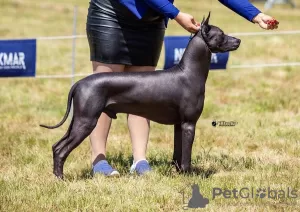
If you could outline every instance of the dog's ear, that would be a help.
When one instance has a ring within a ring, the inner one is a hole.
[[[206,25],[210,24],[209,23],[210,15],[211,12],[209,12],[209,14],[207,18],[206,19],[203,24]]]
[[[205,20],[205,16],[203,16],[203,19],[201,23],[201,27],[203,25]]]
[[[209,23],[210,15],[210,11],[209,14],[207,18],[206,17],[206,20],[204,16],[202,23],[201,24],[201,30],[203,35],[209,32],[210,28]]]

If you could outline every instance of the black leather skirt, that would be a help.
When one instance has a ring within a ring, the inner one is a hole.
[[[124,6],[120,4],[117,0],[91,0],[88,12],[86,28],[90,49],[90,60],[110,64],[119,64],[139,66],[156,66],[158,62],[164,38],[165,30],[165,22],[163,16],[151,9],[148,10],[145,16],[141,19],[139,19]]]

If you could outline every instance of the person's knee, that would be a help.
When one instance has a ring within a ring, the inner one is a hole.
[[[143,117],[130,114],[127,114],[127,119],[129,122],[140,123],[138,124],[144,123],[146,122],[149,126],[150,124],[150,120]]]

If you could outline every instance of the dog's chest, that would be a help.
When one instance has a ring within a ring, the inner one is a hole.
[[[185,100],[180,107],[180,113],[183,115],[184,119],[194,121],[198,120],[203,110],[204,104],[204,92],[203,94],[192,96],[196,98],[190,98]]]

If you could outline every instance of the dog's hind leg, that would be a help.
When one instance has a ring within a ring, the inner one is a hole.
[[[65,143],[69,140],[67,139],[70,134],[71,128],[73,124],[73,116],[67,131],[65,135],[57,142],[52,146],[52,150],[54,151],[55,150],[61,149],[61,147],[65,145]]]
[[[173,156],[173,160],[172,162],[174,166],[175,166],[177,171],[179,171],[181,166],[182,150],[182,133],[181,124],[175,124],[174,127],[174,147]]]
[[[75,117],[73,122],[70,126],[70,131],[69,136],[66,136],[66,138],[62,140],[57,144],[56,148],[53,148],[53,152],[54,168],[53,173],[59,178],[63,178],[63,167],[66,159],[73,149],[74,149],[92,132],[96,125],[99,117],[94,117],[90,119],[85,117]]]
[[[73,117],[67,133],[60,141],[53,146],[53,158],[54,164],[53,173],[59,178],[63,178],[63,169],[64,163],[66,159],[73,149],[75,149],[85,138],[91,134],[97,123],[98,119],[103,111],[105,106],[105,99],[104,95],[98,95],[93,98],[83,98],[83,92],[87,91],[84,89],[80,89],[75,95],[73,99],[74,104]]]
[[[56,158],[61,149],[70,142],[69,135],[70,137],[71,130],[73,126],[74,118],[73,116],[70,124],[66,133],[59,141],[55,143],[52,147],[53,154],[54,170],[58,170],[59,165],[58,162],[59,162]],[[57,171],[53,173],[59,173],[59,171]],[[57,174],[54,175],[58,176]]]

